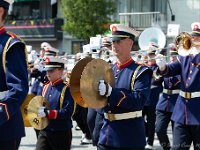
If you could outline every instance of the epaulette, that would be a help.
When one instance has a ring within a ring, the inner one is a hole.
[[[9,31],[5,32],[13,38],[18,38],[18,36],[14,33]]]
[[[15,33],[8,31],[6,33],[13,38],[17,38],[18,39],[22,42],[25,43],[25,41],[17,35]]]

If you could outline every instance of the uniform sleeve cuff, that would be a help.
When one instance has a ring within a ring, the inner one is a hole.
[[[122,95],[121,98],[118,103],[117,106],[120,106],[122,102],[126,97],[124,93],[125,92],[120,91]]]
[[[51,119],[56,119],[57,117],[57,110],[49,110],[48,118]]]
[[[0,112],[4,112],[6,116],[6,119],[9,120],[10,118],[9,112],[8,111],[7,104],[1,103],[0,104]]]

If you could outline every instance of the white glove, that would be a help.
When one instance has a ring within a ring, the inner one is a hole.
[[[43,106],[41,106],[38,110],[38,117],[42,118],[47,116],[48,113],[45,107]]]
[[[112,87],[108,84],[103,81],[105,80],[101,80],[99,81],[99,85],[98,89],[99,87],[99,92],[100,96],[106,96],[106,97],[110,96],[112,89]]]
[[[160,54],[156,56],[157,58],[156,59],[156,63],[158,66],[160,71],[164,71],[166,68],[166,60],[164,56]]]

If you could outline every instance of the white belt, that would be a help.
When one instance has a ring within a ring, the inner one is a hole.
[[[168,95],[179,94],[180,92],[180,90],[175,90],[163,89],[163,93],[168,94]]]
[[[142,111],[136,111],[132,112],[118,114],[106,113],[104,113],[104,117],[110,121],[118,120],[129,119],[137,118],[142,117]]]
[[[150,89],[157,88],[159,86],[151,85]]]
[[[187,99],[195,98],[200,97],[200,92],[188,92],[180,91],[180,96],[181,96]]]
[[[6,91],[1,91],[0,94],[0,100],[3,100],[8,92],[8,90]]]

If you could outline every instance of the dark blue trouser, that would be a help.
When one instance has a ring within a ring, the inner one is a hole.
[[[200,150],[200,125],[184,125],[177,123],[175,123],[174,126],[173,137],[173,141],[172,150],[189,150],[191,144],[193,141],[194,150]]]
[[[144,118],[146,117],[145,127],[146,131],[144,132],[146,132],[147,140],[147,144],[148,144],[152,146],[153,146],[154,139],[155,129],[155,122],[156,118],[155,107],[151,106],[145,106],[142,113]]]
[[[7,141],[0,141],[0,149],[3,150],[18,150],[21,140],[21,138],[17,139],[15,139]]]
[[[156,124],[155,131],[156,133],[161,146],[163,147],[163,150],[170,150],[170,142],[167,134],[167,130],[170,120],[172,124],[172,131],[173,129],[173,121],[171,119],[172,112],[168,112],[157,110],[156,113]]]
[[[88,109],[88,113],[87,120],[88,126],[90,130],[92,137],[93,145],[95,145],[96,146],[98,142],[101,128],[102,128],[103,122],[103,115],[99,114],[95,109],[89,108]]]
[[[100,145],[102,144],[98,145],[97,146],[97,150],[144,150],[144,148],[117,148],[104,145]]]

